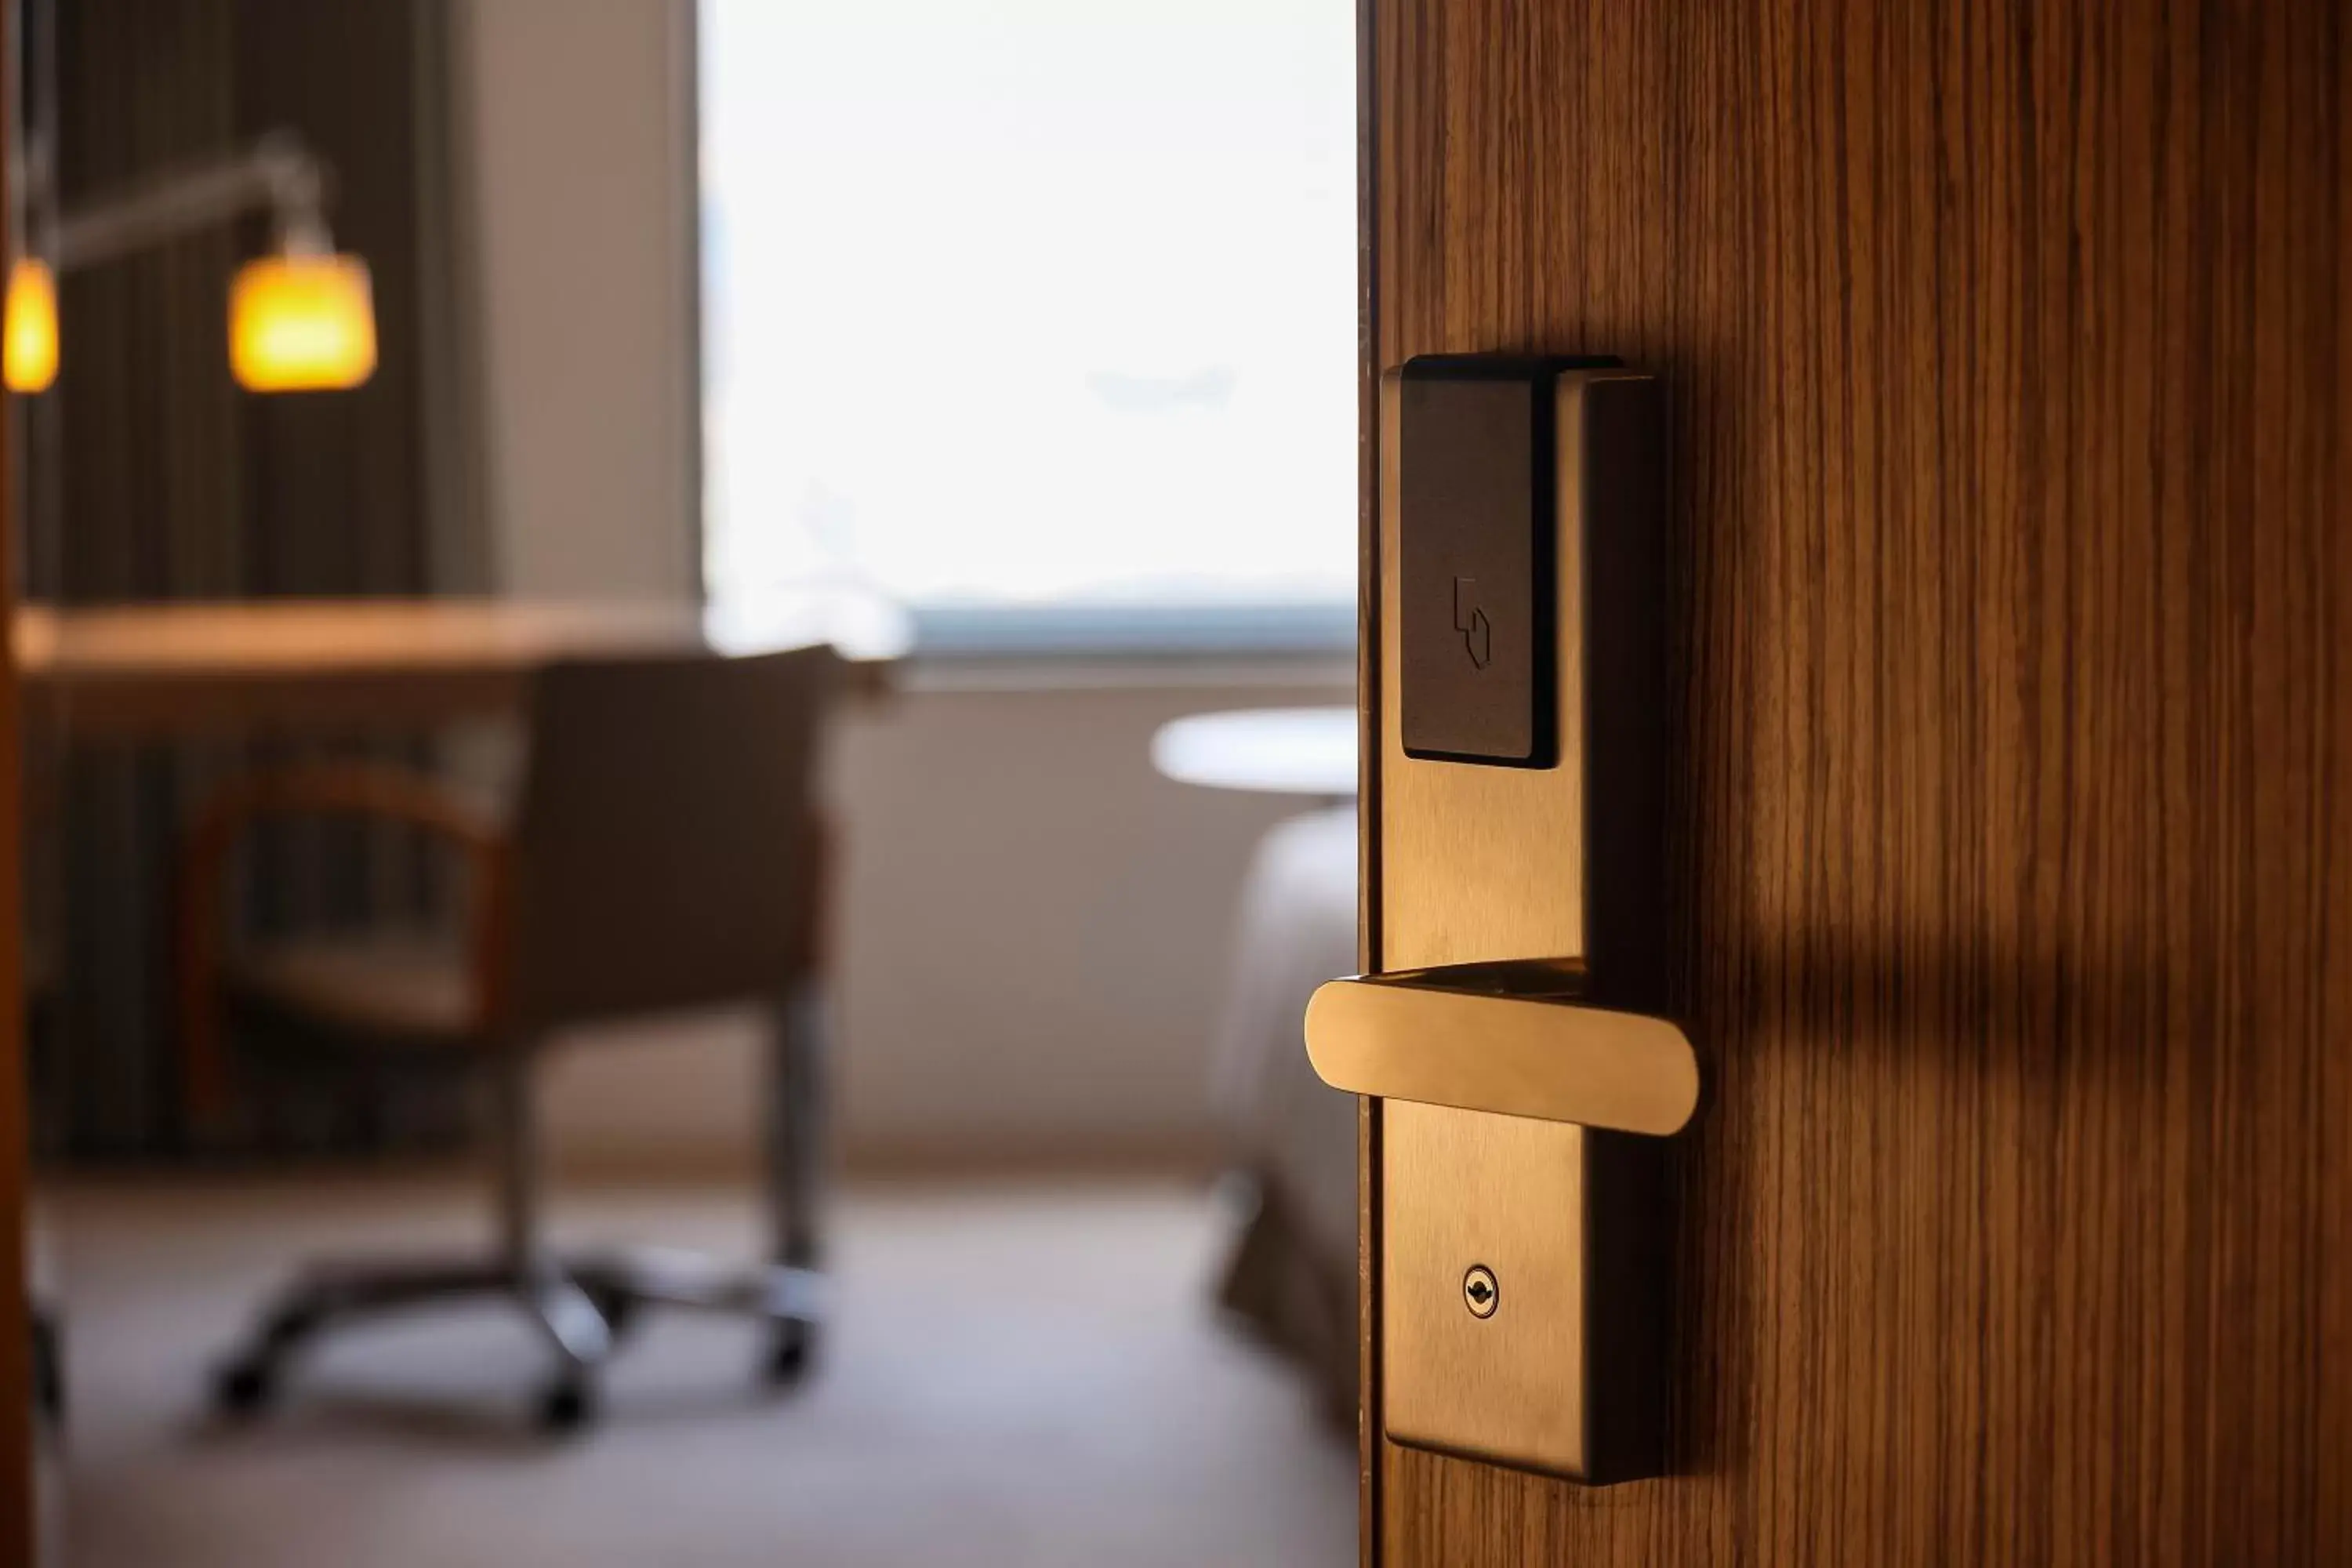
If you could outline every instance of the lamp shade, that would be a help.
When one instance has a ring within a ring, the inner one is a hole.
[[[44,391],[53,383],[58,365],[58,327],[54,274],[47,263],[21,258],[10,268],[5,296],[5,321],[0,321],[0,378],[10,391],[26,395]]]
[[[363,261],[350,255],[295,254],[267,257],[244,265],[232,282],[229,304],[229,349],[232,372],[241,386],[257,393],[342,390],[363,384],[376,368],[377,344],[369,272]]]

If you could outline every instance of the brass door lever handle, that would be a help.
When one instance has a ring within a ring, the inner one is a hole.
[[[1695,1052],[1680,1027],[1663,1018],[1582,1005],[1574,999],[1582,975],[1578,966],[1526,961],[1449,966],[1334,980],[1315,991],[1304,1020],[1307,1052],[1319,1077],[1335,1088],[1359,1094],[1659,1136],[1679,1131],[1696,1110],[1700,1080]]]

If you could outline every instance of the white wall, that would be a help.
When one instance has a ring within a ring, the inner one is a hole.
[[[851,835],[842,952],[842,1129],[852,1153],[1095,1154],[1200,1152],[1207,1142],[1207,1052],[1231,955],[1232,920],[1247,857],[1267,826],[1316,803],[1178,785],[1151,771],[1148,742],[1160,722],[1186,713],[1242,705],[1349,701],[1351,691],[1338,682],[1246,689],[1223,685],[917,694],[845,735],[840,776]]]
[[[694,425],[693,40],[691,0],[467,0],[458,16],[460,102],[477,264],[473,315],[478,320],[493,581],[507,591],[545,597],[691,596],[698,580],[693,482],[700,434]]]

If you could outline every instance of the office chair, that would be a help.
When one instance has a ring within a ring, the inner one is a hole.
[[[468,1297],[506,1298],[521,1307],[552,1352],[554,1369],[535,1406],[545,1429],[570,1430],[593,1418],[597,1371],[640,1306],[667,1304],[748,1312],[770,1325],[762,1370],[777,1384],[799,1379],[814,1353],[822,1018],[818,986],[823,844],[813,798],[819,731],[839,665],[829,648],[750,658],[669,658],[559,663],[539,675],[527,703],[528,770],[509,832],[427,778],[372,766],[315,765],[249,775],[214,798],[186,843],[180,915],[181,1030],[193,1106],[205,1118],[223,1108],[228,1052],[330,1061],[352,1073],[456,1072],[486,1080],[494,1091],[500,1246],[488,1256],[442,1262],[320,1264],[268,1304],[255,1331],[218,1370],[214,1396],[226,1412],[255,1412],[272,1399],[290,1354],[329,1325],[414,1305]],[[530,1084],[534,1065],[559,1030],[748,1000],[766,1003],[773,1040],[765,1131],[772,1258],[746,1268],[675,1255],[555,1256],[541,1239]],[[398,931],[258,944],[224,941],[222,911],[233,852],[257,817],[282,815],[353,815],[405,823],[454,847],[469,868],[469,919],[456,938]]]

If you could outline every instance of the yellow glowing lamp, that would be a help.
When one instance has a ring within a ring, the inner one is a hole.
[[[4,321],[0,321],[0,377],[11,392],[35,395],[46,390],[55,380],[58,363],[58,329],[54,273],[45,262],[23,258],[11,266],[7,282]]]
[[[241,268],[233,280],[229,303],[229,350],[233,374],[243,388],[258,393],[345,390],[365,384],[376,365],[377,347],[370,275],[364,262],[351,255],[296,252],[257,259]]]

